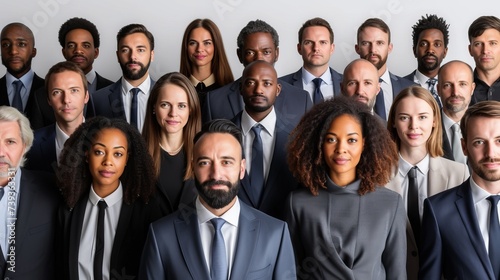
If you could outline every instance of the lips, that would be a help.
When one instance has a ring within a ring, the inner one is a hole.
[[[417,139],[419,138],[421,134],[414,133],[411,133],[407,134],[407,137],[412,140]]]
[[[99,174],[103,177],[108,178],[112,178],[110,177],[114,176],[115,172],[107,170],[103,170],[99,171]]]
[[[86,61],[86,58],[82,56],[73,56],[71,59],[72,62],[77,63],[81,63]]]
[[[350,159],[340,158],[336,158],[332,160],[334,161],[334,162],[339,165],[343,165],[347,163],[349,160]]]
[[[197,55],[193,56],[195,57],[195,59],[199,60],[203,60],[206,56]]]
[[[176,125],[180,123],[179,121],[169,120],[168,120],[165,122],[169,125]]]
[[[368,103],[368,98],[361,96],[359,96],[355,98],[356,101],[364,103]]]

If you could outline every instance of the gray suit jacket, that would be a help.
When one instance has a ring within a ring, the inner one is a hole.
[[[206,264],[201,243],[195,205],[190,205],[151,224],[148,236],[142,257],[139,275],[139,279],[176,279],[189,280],[210,279],[210,274]],[[241,208],[239,222],[236,250],[230,276],[230,280],[259,279],[296,279],[292,245],[286,223],[268,216],[246,205],[240,201]]]
[[[466,165],[446,159],[442,157],[430,157],[428,177],[428,186],[427,193],[429,197],[460,184],[466,180],[469,176],[469,171]],[[419,267],[419,258],[417,246],[409,220],[407,220],[407,227],[406,231],[407,237],[407,275],[409,280],[417,278]],[[386,186],[387,188],[399,193],[402,197],[401,180],[397,175]]]
[[[297,72],[281,77],[280,79],[297,87],[303,89],[302,74],[302,68],[300,68]],[[337,96],[341,94],[341,89],[342,75],[330,67],[329,69],[332,77],[334,95]]]

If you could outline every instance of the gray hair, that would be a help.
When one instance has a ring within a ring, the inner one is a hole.
[[[30,123],[27,117],[26,117],[20,112],[16,109],[12,107],[8,106],[0,106],[0,122],[17,122],[19,126],[22,140],[26,147],[23,156],[23,158],[20,163],[20,166],[23,166],[25,161],[24,155],[28,152],[32,145],[33,144],[34,136],[32,129],[30,127]]]

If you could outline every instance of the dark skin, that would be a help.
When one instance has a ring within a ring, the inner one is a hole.
[[[2,64],[6,67],[8,72],[18,79],[30,71],[31,67],[32,58],[36,56],[36,49],[34,46],[34,37],[32,31],[26,26],[20,23],[13,23],[4,27],[0,35],[1,41],[1,48]]]
[[[258,60],[262,60],[267,62],[273,64],[278,60],[279,52],[279,48],[275,46],[270,33],[261,32],[257,32],[248,35],[245,39],[244,44],[242,49],[237,49],[237,54],[240,61],[245,67],[252,62]]]

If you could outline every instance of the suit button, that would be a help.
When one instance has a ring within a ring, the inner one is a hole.
[[[416,251],[412,251],[411,254],[414,258],[415,257],[417,256],[417,252]]]

